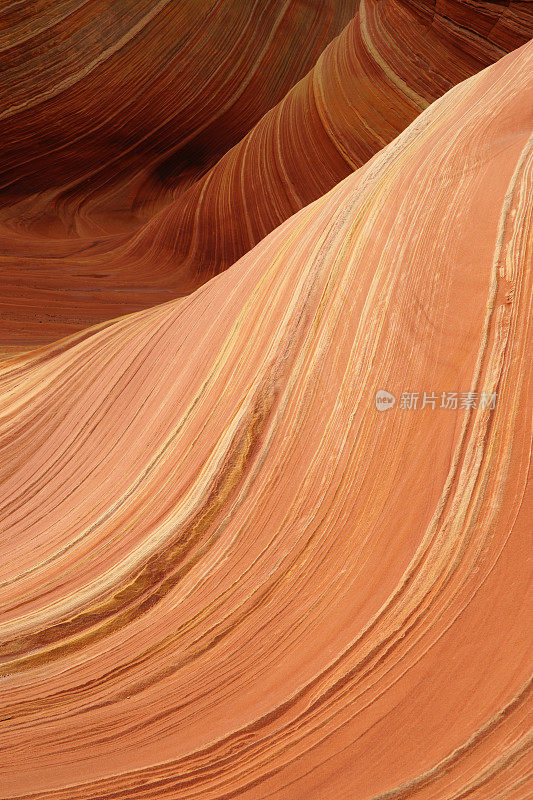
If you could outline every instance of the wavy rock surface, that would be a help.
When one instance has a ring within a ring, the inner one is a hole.
[[[168,259],[173,268],[186,272],[185,281],[202,280],[226,268],[296,211],[315,200],[374,155],[407,127],[425,108],[451,88],[533,37],[533,4],[477,3],[475,12],[470,3],[413,3],[402,0],[362,0],[357,14],[340,36],[325,50],[314,69],[270,113],[202,179],[148,224],[136,239],[132,253]]]
[[[531,285],[533,161],[529,139],[533,45],[528,45],[450,91],[364,167],[278,228],[236,264],[188,297],[112,322],[4,364],[0,377],[2,551],[0,582],[2,695],[1,796],[51,800],[103,800],[108,798],[239,799],[523,800],[531,794],[531,573],[524,555],[530,543],[531,485],[527,483],[531,444]],[[498,393],[495,408],[375,409],[376,390]]]
[[[25,0],[0,6],[0,254],[0,353],[51,341],[93,323],[151,305],[176,295],[175,282],[168,276],[159,287],[156,263],[145,261],[133,268],[120,249],[124,236],[196,181],[270,109],[314,64],[327,43],[342,30],[353,15],[358,0],[321,0],[320,4],[298,0],[105,0]]]
[[[239,258],[289,216],[323,194],[398,135],[425,108],[448,89],[524,43],[533,33],[533,11],[530,3],[410,2],[403,0],[364,0],[360,3],[262,3],[263,13],[250,17],[248,5],[228,1],[203,5],[203,16],[198,16],[198,3],[160,3],[150,13],[146,2],[134,4],[118,19],[115,3],[106,4],[110,31],[94,15],[94,3],[59,4],[54,20],[18,22],[10,49],[4,102],[16,110],[0,122],[1,151],[0,180],[7,208],[0,215],[0,267],[4,276],[0,301],[0,345],[22,347],[47,342],[92,324],[186,294]],[[314,62],[325,45],[358,7],[358,12],[342,34],[327,48],[312,71],[244,137],[250,128]],[[42,49],[57,39],[36,84],[35,64],[42,64]],[[83,35],[87,43],[81,50],[73,45]],[[242,141],[217,160],[242,135]]]
[[[192,183],[235,143],[311,68],[327,43],[346,26],[357,6],[356,0],[325,0],[319,4],[290,0],[137,0],[128,3],[115,0],[71,0],[7,3],[0,13],[0,142],[0,198],[14,219],[18,210],[24,222],[45,233],[92,233],[131,227],[130,217],[142,217],[142,205],[153,206]],[[22,200],[14,210],[14,199]]]

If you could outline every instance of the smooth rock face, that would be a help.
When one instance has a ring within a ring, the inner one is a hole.
[[[526,44],[478,72],[523,37],[524,3],[478,4],[458,34],[456,18],[473,4],[365,3],[357,16],[314,69],[200,184],[198,253],[214,248],[203,227],[218,193],[228,191],[236,212],[212,233],[215,240],[249,225],[235,252],[260,243],[193,293],[92,328],[0,364],[0,549],[1,797],[41,800],[408,800],[524,800],[531,796],[531,485],[528,480],[531,449],[532,113],[533,44]],[[9,257],[21,291],[12,288],[14,340],[33,339],[34,298],[41,297],[43,314],[64,314],[66,323],[49,322],[48,336],[75,325],[69,316],[79,304],[82,319],[117,313],[104,273],[116,241],[103,238],[74,270],[73,248],[90,247],[88,238],[50,236],[31,218],[5,219],[1,242],[25,255]],[[144,228],[135,246],[152,230],[154,250],[121,265],[130,303],[149,306],[161,298],[170,269],[156,248],[191,189]],[[297,163],[315,163],[265,220],[259,204],[292,183],[273,171],[271,189],[254,183],[263,162],[265,183],[285,151],[298,176]],[[97,3],[65,2],[52,6],[57,18],[94,13]],[[413,73],[396,47],[384,48],[393,32],[425,69]],[[340,88],[359,85],[366,63],[369,75],[359,108]],[[39,35],[31,17],[16,19],[17,3],[11,5],[20,36]],[[175,9],[177,4],[138,3],[131,15]],[[435,74],[409,37],[450,70]],[[71,298],[88,281],[102,281],[107,291]],[[83,54],[87,56],[109,32],[98,25]],[[35,278],[55,258],[54,287]],[[330,27],[348,6],[337,2],[325,16]],[[46,89],[48,75],[29,80],[24,91]],[[306,103],[324,101],[307,130]],[[458,393],[457,407],[442,407],[442,394]],[[153,55],[140,33],[136,58]],[[310,14],[316,4],[295,2],[293,13]],[[75,225],[91,227],[80,202]],[[202,263],[204,278],[226,265]],[[107,196],[101,218],[115,225]],[[179,254],[180,222],[169,248]],[[132,242],[121,233],[124,254]]]
[[[229,266],[296,211],[323,195],[397,136],[423,110],[452,87],[526,42],[533,34],[533,4],[524,2],[410,2],[402,0],[248,1],[138,0],[134,3],[65,0],[61,2],[9,3],[0,14],[0,142],[0,352],[14,352],[52,341],[96,323],[187,294]]]

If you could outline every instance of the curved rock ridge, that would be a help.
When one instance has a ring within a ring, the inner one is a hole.
[[[3,130],[4,200],[9,205],[0,216],[0,265],[3,277],[0,299],[0,345],[26,348],[53,340],[95,323],[191,292],[210,277],[228,267],[288,217],[326,192],[400,133],[425,108],[447,90],[525,42],[533,33],[532,3],[365,1],[358,3],[268,3],[252,22],[253,36],[243,22],[228,26],[228,19],[246,13],[244,3],[206,4],[205,19],[192,11],[199,3],[167,4],[155,15],[139,2],[104,33],[117,43],[123,27],[132,41],[120,48],[85,76],[84,66],[52,51],[41,81],[58,81],[58,58],[66,59],[59,76],[78,75],[77,84],[40,104],[5,121]],[[86,4],[32,36],[50,38],[55,29],[100,31],[103,25],[88,16],[93,4]],[[314,62],[322,48],[357,6],[358,11],[340,36],[326,48],[313,69],[236,146],[217,160]],[[178,29],[188,42],[164,70],[160,62],[178,47],[172,34]],[[94,49],[109,52],[90,38],[79,56],[87,60]],[[21,89],[30,85],[33,61],[23,64]],[[224,36],[230,38],[212,58],[209,47]],[[109,92],[124,98],[124,108],[108,103]],[[308,25],[314,31],[304,58],[300,55],[308,40]],[[218,162],[202,178],[193,180],[214,161]],[[21,43],[30,34],[20,22]],[[63,240],[65,228],[78,237]],[[116,14],[116,5],[109,3],[106,14]],[[207,68],[212,81],[200,83]],[[222,67],[238,59],[230,73]],[[17,73],[9,72],[8,88]]]
[[[533,37],[533,4],[477,3],[474,12],[471,3],[412,3],[401,0],[362,0],[357,14],[340,36],[326,48],[313,70],[272,111],[202,179],[148,223],[134,240],[134,248],[127,253],[169,258],[173,267],[193,273],[184,280],[202,280],[226,268],[296,211],[316,199],[365,162],[406,128],[420,112],[451,88]]]
[[[0,189],[0,203],[17,223],[16,211],[34,229],[69,235],[127,228],[150,209],[194,182],[254,125],[313,65],[327,43],[343,29],[357,8],[357,0],[323,0],[319,3],[285,0],[141,0],[129,3],[117,0],[27,0],[6,3],[0,14]]]
[[[531,448],[531,284],[533,168],[530,108],[533,44],[528,44],[454,88],[418,117],[397,139],[323,197],[291,217],[234,265],[187,297],[116,320],[3,364],[0,373],[1,522],[0,595],[2,745],[0,759],[3,797],[48,800],[193,800],[334,800],[524,800],[531,795],[531,572],[528,562],[532,500],[528,476]],[[397,398],[384,412],[374,402],[378,391]],[[458,392],[459,406],[441,407],[441,395]],[[417,409],[403,401],[419,395]]]

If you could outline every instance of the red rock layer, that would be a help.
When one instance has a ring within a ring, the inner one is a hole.
[[[0,12],[0,67],[3,79],[0,85],[0,200],[8,220],[27,222],[42,232],[75,233],[130,227],[132,217],[143,216],[142,205],[160,205],[165,196],[180,192],[202,174],[235,143],[311,68],[327,43],[343,29],[357,8],[357,0],[321,0],[320,4],[291,0],[136,0],[130,3],[113,0],[27,0],[7,4]]]
[[[205,176],[146,226],[135,241],[142,255],[165,257],[190,280],[201,280],[227,267],[288,217],[323,194],[397,136],[425,108],[453,86],[524,43],[533,35],[533,4],[477,3],[475,12],[469,3],[411,3],[400,0],[362,0],[358,13],[343,33],[328,47],[315,68],[262,121]]]
[[[145,3],[133,4],[108,30],[94,16],[95,3],[59,4],[55,21],[18,23],[19,46],[13,48],[22,64],[8,73],[8,89],[22,73],[17,112],[2,123],[5,212],[0,214],[0,262],[3,278],[0,300],[0,344],[23,347],[49,341],[90,324],[185,294],[228,266],[293,213],[324,193],[401,132],[427,105],[457,83],[526,41],[533,32],[531,3],[412,2],[365,0],[350,25],[320,58],[315,68],[234,148],[201,180],[188,185],[298,79],[358,3],[261,3],[262,12],[249,18],[249,7],[235,1],[203,6],[204,17],[198,17],[198,3],[162,3],[148,11]],[[27,37],[49,44],[54,30],[64,31],[38,83],[41,101],[32,100],[35,63],[40,64],[41,52],[35,45],[35,57],[27,59]],[[103,234],[133,225],[170,198],[174,190],[180,196],[131,238]],[[57,241],[64,227],[81,238]],[[80,53],[72,43],[82,37],[89,41]],[[105,13],[117,18],[115,5],[107,3]]]
[[[531,570],[528,561],[532,500],[528,476],[531,448],[531,287],[533,159],[530,140],[533,45],[528,45],[450,91],[364,167],[278,228],[242,259],[187,298],[149,309],[4,364],[0,376],[1,515],[4,537],[0,539],[2,796],[45,800],[164,799],[317,800],[524,800],[531,795]],[[476,401],[457,408],[402,408],[403,391],[431,393],[455,391],[498,398],[493,409]],[[373,404],[377,389],[394,392],[399,402],[383,414]]]

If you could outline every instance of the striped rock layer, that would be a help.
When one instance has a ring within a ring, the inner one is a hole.
[[[324,194],[393,139],[432,102],[458,83],[526,42],[533,33],[533,4],[524,2],[414,2],[391,0],[251,3],[240,0],[124,3],[72,2],[40,3],[40,14],[26,3],[9,4],[0,15],[5,27],[0,58],[4,78],[0,91],[0,263],[3,278],[0,295],[0,347],[24,349],[51,341],[95,323],[187,294],[242,256],[289,216]],[[319,55],[325,46],[346,25],[341,34]]]
[[[327,43],[343,29],[357,8],[356,0],[321,0],[320,4],[289,0],[141,0],[129,3],[117,0],[26,0],[6,3],[0,14],[0,141],[0,174],[1,200],[15,224],[20,210],[22,227],[27,222],[47,235],[129,227],[144,204],[155,205],[195,181],[253,126],[313,65]]]
[[[530,136],[533,47],[530,43],[447,92],[367,164],[278,227],[235,264],[188,296],[108,323],[4,363],[0,373],[1,521],[0,596],[1,748],[2,797],[41,800],[267,800],[524,800],[531,795],[531,570],[527,562],[533,496],[528,478],[531,447],[531,286],[533,161]],[[496,394],[495,406],[403,408],[400,398],[404,392]],[[374,406],[378,389],[393,393],[398,402],[384,413]]]

